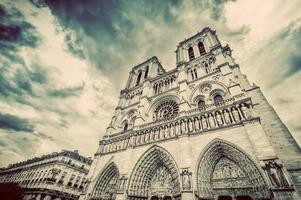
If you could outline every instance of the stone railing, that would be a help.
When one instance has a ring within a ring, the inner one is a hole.
[[[227,127],[235,125],[247,120],[254,118],[252,108],[252,104],[250,98],[243,98],[243,96],[238,96],[232,98],[222,104],[208,107],[203,110],[195,109],[191,111],[188,111],[187,115],[179,117],[173,120],[158,122],[160,123],[155,122],[143,125],[138,127],[133,131],[120,135],[121,134],[100,141],[100,147],[97,153],[103,154],[110,153],[126,149],[129,147],[134,147],[155,142],[176,138],[182,135],[187,135],[200,134],[210,130],[213,130]]]

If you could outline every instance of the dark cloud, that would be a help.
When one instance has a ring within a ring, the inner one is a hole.
[[[31,81],[44,81],[38,78],[39,71],[29,70],[24,61],[22,55],[20,55],[19,50],[24,47],[31,48],[35,48],[39,45],[40,41],[39,35],[35,28],[29,23],[25,19],[22,13],[17,9],[13,7],[6,7],[0,4],[0,44],[1,52],[0,56],[1,60],[2,60],[0,64],[1,68],[0,81],[0,96],[5,99],[18,96],[27,95],[33,95],[32,86]]]
[[[14,51],[20,47],[24,46],[36,48],[40,41],[38,35],[35,28],[29,23],[24,19],[24,17],[20,11],[15,8],[11,8],[7,9],[2,5],[0,3],[0,45],[3,52],[3,50],[10,51]]]
[[[61,98],[65,98],[73,96],[79,96],[81,92],[82,92],[84,88],[84,84],[83,84],[80,86],[70,87],[59,89],[52,90],[48,92],[48,95],[54,97]]]
[[[33,132],[33,126],[29,121],[29,120],[21,118],[17,116],[12,115],[3,113],[0,113],[0,127],[1,129],[5,129],[9,130],[18,131]]]
[[[34,69],[31,71],[29,71],[29,77],[31,80],[32,81],[36,83],[42,84],[46,84],[48,82],[48,78],[47,73],[48,73],[43,67],[36,63],[35,63],[30,66]]]
[[[84,59],[86,58],[83,48],[81,46],[82,42],[81,44],[82,39],[79,37],[75,37],[75,38],[69,33],[70,34],[66,34],[65,41],[66,44],[68,48],[69,52],[70,52],[77,57],[82,58],[80,59]]]
[[[129,68],[128,64],[123,62],[127,56],[133,56],[136,52],[140,52],[141,47],[137,41],[137,33],[143,29],[145,19],[155,23],[156,21],[167,24],[165,26],[176,26],[175,18],[172,13],[172,8],[180,5],[180,1],[120,1],[116,0],[108,1],[73,1],[65,1],[45,0],[46,3],[57,18],[62,27],[66,30],[71,30],[76,32],[76,38],[74,39],[67,34],[65,40],[67,44],[69,51],[81,58],[87,58],[106,75],[110,78],[117,78],[112,76],[117,71],[121,70],[121,68]],[[145,38],[149,38],[149,43],[155,42],[155,40],[159,41],[159,38],[153,38],[152,29],[145,32]],[[145,55],[144,59],[152,56],[157,53],[153,51],[149,55]],[[130,48],[133,55],[127,55]],[[84,49],[78,47],[84,47]]]

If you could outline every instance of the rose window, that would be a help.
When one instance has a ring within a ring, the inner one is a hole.
[[[154,120],[169,119],[175,118],[178,114],[179,110],[179,106],[175,101],[171,100],[165,100],[167,101],[163,101],[159,106],[157,106],[154,112]]]

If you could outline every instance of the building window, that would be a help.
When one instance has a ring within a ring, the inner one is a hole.
[[[137,76],[136,86],[140,84],[140,80],[142,75],[142,71],[139,71],[138,78]]]
[[[193,48],[191,47],[189,47],[188,52],[189,56],[189,60],[193,60],[195,58]]]
[[[128,127],[128,123],[129,122],[125,121],[123,129],[125,131],[127,131]]]
[[[194,69],[195,80],[196,79],[198,78],[197,69]]]
[[[203,100],[199,100],[198,103],[198,108],[203,109],[205,108],[205,101]]]
[[[218,94],[214,96],[214,104],[217,106],[219,106],[223,104],[223,97],[220,95]]]
[[[179,106],[175,101],[171,100],[165,100],[167,101],[163,101],[159,106],[157,106],[154,112],[154,117],[153,115],[154,120],[168,119],[172,119],[176,117],[178,115],[179,111]]]
[[[199,52],[201,56],[206,54],[206,51],[204,46],[202,42],[199,42],[198,45]]]
[[[147,65],[144,76],[144,79],[147,79],[148,78],[148,74],[149,68]]]

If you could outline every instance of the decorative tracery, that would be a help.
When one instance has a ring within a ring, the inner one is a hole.
[[[154,117],[154,120],[168,119],[172,119],[174,118],[178,115],[179,111],[179,105],[173,100],[165,100],[157,106],[154,112],[153,119]]]

